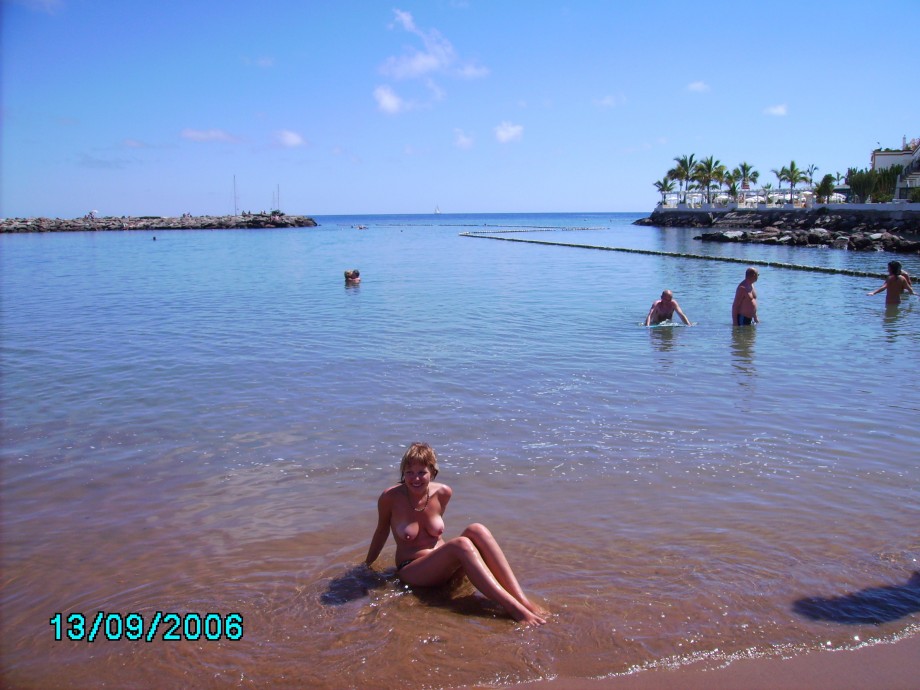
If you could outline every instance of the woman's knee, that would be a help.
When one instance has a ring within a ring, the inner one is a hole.
[[[464,532],[463,535],[454,538],[448,541],[445,546],[450,547],[459,557],[466,553],[471,553],[478,550],[472,540]]]
[[[470,525],[463,531],[462,535],[476,542],[477,540],[492,539],[492,534],[486,526],[480,523],[474,523]]]

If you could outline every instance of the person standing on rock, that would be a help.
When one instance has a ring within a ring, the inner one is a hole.
[[[888,265],[888,270],[889,274],[882,286],[872,292],[866,293],[870,296],[873,296],[884,290],[887,290],[885,303],[888,305],[896,305],[901,303],[901,292],[906,291],[911,295],[915,294],[909,279],[902,274],[901,262],[897,261],[891,261]]]
[[[754,284],[760,275],[755,267],[747,267],[745,275],[745,279],[737,286],[732,306],[732,323],[736,326],[745,326],[759,323],[757,315],[757,296]]]

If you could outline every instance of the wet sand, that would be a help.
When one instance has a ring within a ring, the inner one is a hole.
[[[786,659],[746,659],[735,661],[726,667],[710,670],[699,668],[700,664],[692,664],[675,670],[661,669],[645,671],[632,675],[596,680],[558,678],[554,680],[511,686],[517,690],[733,690],[740,688],[747,690],[818,690],[822,689],[845,690],[863,690],[867,688],[883,688],[887,690],[914,690],[920,686],[920,637],[916,635],[892,644],[879,644],[854,650],[818,651]]]

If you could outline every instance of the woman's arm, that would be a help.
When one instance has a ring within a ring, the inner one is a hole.
[[[378,523],[374,533],[370,544],[365,562],[367,566],[371,566],[380,554],[388,538],[391,518],[391,501],[387,492],[383,492],[378,500]]]
[[[873,296],[879,293],[887,288],[890,279],[886,278],[886,279],[882,286],[875,290],[871,292],[867,293],[867,295],[872,296]]]

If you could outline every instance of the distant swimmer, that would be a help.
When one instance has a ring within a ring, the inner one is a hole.
[[[897,261],[891,261],[888,265],[888,270],[889,274],[882,286],[872,292],[866,293],[870,296],[873,296],[884,290],[887,290],[885,303],[888,305],[896,305],[901,303],[901,293],[906,291],[910,294],[915,294],[909,278],[903,274],[901,263]]]
[[[355,285],[361,283],[360,272],[358,269],[352,269],[344,271],[345,283],[348,285]]]
[[[672,290],[664,290],[661,295],[661,298],[652,304],[645,321],[645,326],[655,325],[672,319],[674,313],[677,313],[683,323],[689,326],[692,325],[683,312],[677,301],[673,299]]]
[[[757,295],[753,285],[759,279],[759,273],[754,267],[747,267],[745,275],[745,279],[737,286],[732,306],[732,324],[738,326],[745,326],[759,323],[757,312]]]

